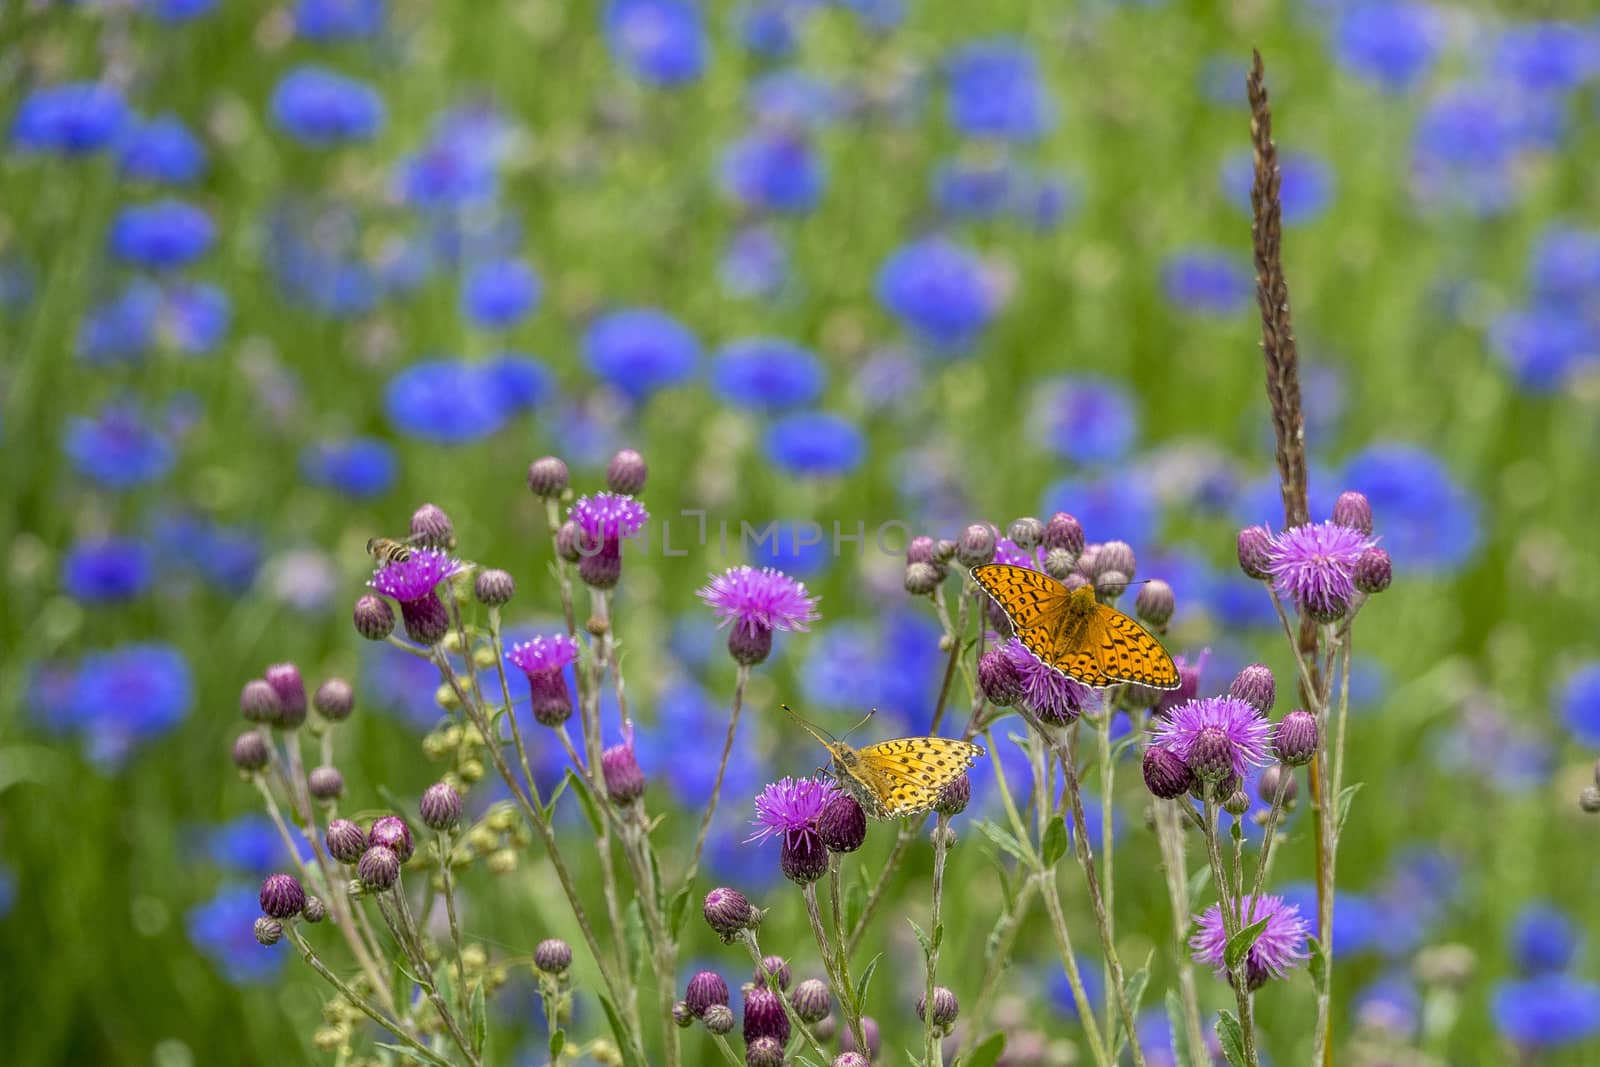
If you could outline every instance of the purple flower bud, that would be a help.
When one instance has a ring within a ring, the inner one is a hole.
[[[414,512],[410,521],[410,533],[415,543],[425,548],[440,550],[447,550],[455,547],[455,536],[453,524],[447,513],[432,503],[425,503]]]
[[[810,1025],[819,1022],[830,1013],[832,1005],[831,993],[825,982],[813,978],[800,982],[791,997],[791,1002],[799,1018]]]
[[[937,559],[938,543],[933,538],[926,536],[918,536],[911,539],[908,545],[906,553],[906,564],[920,563],[939,564],[944,561]]]
[[[832,1061],[832,1067],[872,1067],[870,1061],[857,1051],[843,1052]]]
[[[729,991],[726,981],[717,973],[710,971],[701,971],[693,976],[689,981],[684,1001],[694,1017],[703,1017],[707,1009],[713,1005],[727,1006],[729,1002]]]
[[[1068,553],[1075,559],[1083,552],[1085,545],[1085,536],[1081,525],[1075,517],[1065,512],[1056,512],[1046,524],[1043,534],[1042,543],[1048,553],[1059,550]]]
[[[576,522],[569,520],[559,527],[555,540],[555,545],[558,556],[568,563],[578,563],[583,557],[583,551],[581,547],[583,540],[583,532]]]
[[[559,497],[569,484],[569,471],[564,461],[555,456],[545,456],[533,462],[528,469],[527,483],[531,492],[538,497],[547,499]]]
[[[384,891],[394,887],[400,876],[402,861],[390,847],[374,844],[362,853],[357,864],[357,875],[362,885],[369,890]]]
[[[1221,807],[1231,815],[1238,817],[1243,815],[1249,810],[1250,802],[1248,795],[1241,789],[1236,788],[1222,800]]]
[[[771,989],[775,986],[777,991],[787,991],[792,981],[792,973],[790,967],[783,958],[773,955],[763,958],[761,965],[753,973],[753,984]]]
[[[773,630],[769,627],[758,625],[747,626],[736,623],[729,628],[727,646],[731,657],[738,663],[747,666],[757,665],[765,661],[770,654],[773,642]]]
[[[272,724],[281,729],[294,729],[304,722],[307,709],[306,691],[298,668],[294,664],[286,662],[269,666],[264,675],[265,681],[277,695],[280,703],[280,712]]]
[[[948,565],[955,557],[957,549],[957,542],[949,539],[939,539],[935,544],[933,551],[933,562]]]
[[[538,943],[533,954],[535,968],[542,973],[553,976],[565,973],[571,965],[573,956],[571,946],[565,941],[558,938],[548,938]]]
[[[730,1033],[734,1024],[734,1016],[730,1008],[725,1005],[711,1005],[705,1012],[701,1020],[708,1032],[720,1036]]]
[[[281,939],[283,934],[282,925],[279,920],[264,916],[256,918],[252,932],[259,944],[269,947],[278,943]]]
[[[919,562],[909,564],[906,568],[904,578],[904,591],[913,596],[930,596],[939,587],[941,576],[938,568],[930,563]]]
[[[266,741],[257,730],[249,730],[240,734],[235,740],[232,750],[232,759],[236,767],[243,771],[257,771],[266,767],[270,761],[270,750]]]
[[[338,799],[343,794],[344,784],[341,772],[331,765],[324,765],[310,770],[307,779],[308,791],[313,798],[322,801],[330,801]]]
[[[1238,561],[1242,571],[1249,577],[1260,580],[1266,580],[1270,575],[1268,569],[1271,559],[1271,536],[1263,526],[1255,525],[1241,530],[1238,536]]]
[[[331,722],[338,722],[347,719],[353,711],[353,689],[350,683],[341,678],[334,677],[326,680],[318,688],[313,698],[313,705],[322,717]]]
[[[368,594],[360,597],[356,602],[353,613],[354,625],[359,634],[369,640],[378,641],[383,640],[391,635],[395,627],[394,613],[387,601],[375,595]]]
[[[823,808],[817,823],[817,831],[827,849],[831,852],[844,854],[854,852],[863,845],[867,832],[867,820],[861,805],[851,796],[841,792],[834,795]]]
[[[746,1067],[784,1067],[786,1061],[784,1049],[784,1042],[772,1037],[761,1037],[751,1042],[747,1037],[746,1054]]]
[[[956,558],[963,567],[971,568],[992,562],[994,558],[996,542],[995,530],[987,524],[978,523],[967,526],[957,544]]]
[[[946,987],[936,986],[934,990],[933,1005],[933,1026],[939,1030],[948,1030],[955,1022],[959,1014],[959,1003],[954,993]],[[919,1020],[926,1022],[926,993],[917,996],[916,1013]]]
[[[401,607],[402,620],[406,633],[414,641],[427,647],[440,643],[450,630],[450,615],[444,603],[434,594],[411,601],[402,602]]]
[[[1148,789],[1154,796],[1164,799],[1173,799],[1183,795],[1193,785],[1193,777],[1185,761],[1169,749],[1153,744],[1145,750],[1142,766],[1144,779]]]
[[[1218,782],[1233,773],[1233,747],[1225,730],[1216,726],[1207,726],[1198,731],[1190,747],[1187,763],[1190,772],[1201,782]]]
[[[881,1046],[880,1029],[875,1019],[863,1015],[861,1025],[867,1048],[863,1050],[857,1047],[852,1031],[848,1028],[841,1033],[840,1044],[843,1051],[863,1053],[869,1061],[875,1060]]]
[[[963,812],[970,802],[971,792],[970,778],[964,770],[960,775],[942,788],[934,805],[934,810],[937,814],[948,817],[952,817]]]
[[[606,473],[607,488],[614,493],[636,496],[643,490],[647,475],[647,466],[639,452],[631,449],[622,449],[609,462]]]
[[[1365,535],[1371,535],[1373,530],[1373,518],[1370,503],[1364,494],[1353,491],[1347,491],[1340,494],[1335,503],[1332,513],[1332,521],[1337,524],[1355,529]]]
[[[1586,813],[1593,814],[1600,813],[1600,787],[1594,786],[1586,786],[1579,792],[1579,808]]]
[[[708,892],[703,902],[703,915],[708,925],[726,942],[731,942],[742,930],[753,929],[759,922],[759,916],[746,897],[738,891],[727,887],[718,887]]]
[[[262,912],[270,918],[287,919],[296,916],[305,905],[306,895],[299,881],[291,875],[284,873],[274,873],[265,879],[259,892],[259,901]]]
[[[1245,666],[1233,680],[1228,691],[1229,696],[1242,700],[1251,705],[1263,714],[1271,712],[1275,699],[1275,681],[1270,668],[1260,662]]]
[[[1353,575],[1354,586],[1360,591],[1369,595],[1381,592],[1388,588],[1392,580],[1392,568],[1390,556],[1383,548],[1373,547],[1364,551],[1357,561]]]
[[[1142,585],[1135,599],[1135,612],[1140,619],[1159,632],[1163,632],[1175,609],[1175,596],[1169,584],[1159,579],[1154,579]]]
[[[1274,728],[1273,751],[1279,761],[1290,766],[1299,766],[1310,762],[1317,750],[1319,739],[1318,723],[1314,715],[1306,710],[1294,710],[1285,715]]]
[[[346,819],[335,819],[330,823],[326,832],[325,839],[329,853],[337,860],[346,864],[355,863],[367,848],[369,840],[366,833],[358,824]]]
[[[639,799],[645,791],[646,780],[635,755],[630,736],[624,743],[606,748],[601,756],[602,772],[608,795],[612,802],[619,805],[627,805]]]
[[[327,908],[323,900],[316,896],[308,896],[301,912],[301,917],[306,921],[313,924],[322,922],[326,918]]]
[[[1130,579],[1124,572],[1113,570],[1099,571],[1095,579],[1095,588],[1098,595],[1108,599],[1114,599],[1119,596],[1125,591]]]
[[[1007,536],[1019,549],[1026,553],[1031,553],[1042,543],[1045,532],[1045,525],[1035,517],[1023,517],[1015,520],[1009,526]]]
[[[462,798],[460,793],[448,783],[440,782],[432,785],[425,790],[419,802],[419,811],[422,822],[431,829],[440,832],[452,830],[458,825],[462,812]]]
[[[249,722],[270,724],[276,722],[281,714],[281,701],[276,692],[264,679],[253,679],[245,684],[240,694],[240,710],[244,718]]]
[[[978,675],[980,686],[987,700],[996,707],[1009,707],[1015,705],[1023,693],[1023,679],[1020,671],[1012,658],[1001,648],[990,648],[979,660]]]
[[[1132,579],[1136,572],[1136,562],[1133,550],[1125,541],[1109,541],[1101,544],[1094,558],[1093,575],[1097,582],[1108,572],[1119,572],[1128,580]]]
[[[743,1035],[747,1046],[760,1039],[774,1039],[781,1046],[787,1043],[791,1030],[790,1022],[777,995],[764,987],[754,987],[745,995],[743,1005]]]
[[[805,885],[817,881],[828,869],[828,851],[817,833],[797,833],[785,836],[780,855],[780,869],[785,876],[797,884]]]
[[[673,1003],[672,1012],[672,1017],[677,1026],[681,1029],[685,1029],[693,1025],[695,1017],[684,1000]]]
[[[402,863],[409,861],[415,851],[412,834],[406,822],[398,816],[391,815],[381,817],[374,822],[369,832],[370,845],[386,847],[393,851]]]
[[[1045,572],[1059,581],[1066,582],[1069,578],[1075,578],[1079,585],[1083,584],[1082,576],[1075,573],[1078,557],[1065,549],[1054,548],[1047,550],[1042,566]]]
[[[608,539],[602,543],[597,551],[590,553],[585,549],[578,560],[578,575],[584,583],[594,589],[607,590],[614,588],[620,579],[621,567],[621,553],[620,542],[615,539]]]
[[[1275,763],[1264,770],[1259,778],[1257,788],[1258,796],[1262,802],[1270,805],[1277,802],[1278,792],[1281,786],[1282,792],[1282,804],[1285,809],[1290,809],[1294,806],[1298,792],[1298,783],[1292,768],[1280,763]]]
[[[498,569],[488,569],[482,571],[476,576],[474,586],[474,595],[479,602],[487,606],[498,607],[508,603],[515,594],[515,581],[508,572]]]

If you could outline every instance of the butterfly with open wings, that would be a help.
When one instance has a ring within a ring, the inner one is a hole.
[[[985,751],[982,746],[968,741],[934,736],[899,738],[856,748],[828,735],[796,714],[787,704],[781,707],[826,748],[832,758],[830,772],[840,787],[854,797],[868,815],[880,819],[898,818],[920,814],[932,809],[945,787],[959,778]]]

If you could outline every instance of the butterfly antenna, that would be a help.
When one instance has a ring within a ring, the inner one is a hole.
[[[878,709],[872,708],[863,718],[849,728],[842,737],[847,737],[857,729],[866,723],[876,715]]]
[[[837,740],[825,731],[800,716],[786,704],[780,704],[780,707],[804,729],[820,742],[826,745],[836,744]]]

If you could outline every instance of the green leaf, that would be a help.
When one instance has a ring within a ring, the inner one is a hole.
[[[994,1067],[1005,1050],[1007,1036],[1002,1032],[997,1032],[990,1035],[977,1045],[969,1056],[959,1061],[959,1067]]]
[[[1041,845],[1041,861],[1046,868],[1052,867],[1065,855],[1068,844],[1068,835],[1063,816],[1052,816],[1046,827]]]
[[[869,894],[867,887],[859,882],[853,882],[846,888],[844,902],[846,921],[845,925],[849,930],[854,930],[864,913]]]
[[[882,958],[881,951],[870,960],[857,983],[855,993],[855,1008],[860,1009],[864,1008],[866,995],[872,979]]]
[[[1251,925],[1243,928],[1228,939],[1225,950],[1225,964],[1230,972],[1236,970],[1243,962],[1248,952],[1264,930],[1270,920],[1270,916],[1265,916]]]
[[[915,921],[908,918],[907,921],[911,925],[918,942],[922,949],[925,958],[931,956],[932,952],[932,945],[930,939],[923,929]]]
[[[1031,853],[1016,837],[996,824],[987,820],[980,820],[975,823],[976,828],[995,845],[1021,862],[1031,864],[1033,861]]]
[[[1335,840],[1341,834],[1355,793],[1361,789],[1364,783],[1357,782],[1342,789],[1336,801]]]
[[[487,1022],[484,987],[481,981],[473,990],[470,1000],[470,1008],[472,1023],[472,1042],[475,1053],[482,1053],[487,1037]]]
[[[636,895],[627,905],[623,917],[627,950],[633,962],[633,976],[637,979],[646,956],[645,945],[647,934],[639,899]]]
[[[649,847],[648,839],[643,842],[649,860],[652,880],[654,887],[655,904],[657,915],[665,914],[666,910],[665,887],[661,874],[658,859],[653,849]]]
[[[1149,969],[1153,954],[1153,949],[1147,956],[1145,963],[1140,969],[1131,975],[1125,976],[1123,986],[1127,1001],[1132,1012],[1137,1016],[1149,979]],[[1119,1012],[1114,1018],[1113,1033],[1112,1060],[1117,1060],[1128,1037]]]
[[[673,897],[667,909],[667,920],[669,933],[674,939],[680,934],[682,925],[688,913],[688,905],[692,890],[691,886],[684,886]]]
[[[568,785],[568,778],[564,777],[558,783],[552,792],[550,797],[543,809],[544,818],[549,821],[552,816],[558,801],[565,792]]]
[[[596,992],[600,1001],[614,1036],[625,1067],[647,1067],[638,1054],[633,1044],[630,1033],[623,1024],[619,1012],[605,992]]]
[[[1223,1009],[1219,1013],[1215,1029],[1225,1056],[1231,1067],[1248,1067],[1244,1049],[1243,1031],[1237,1018],[1229,1010]]]
[[[1210,881],[1212,875],[1211,868],[1207,865],[1201,867],[1189,880],[1187,886],[1188,897],[1191,902],[1198,900]]]
[[[552,1064],[558,1060],[566,1044],[566,1036],[564,1030],[558,1028],[550,1035],[547,1048]]]
[[[984,958],[986,963],[992,961],[998,952],[1007,933],[1014,925],[1016,921],[1015,917],[1008,911],[1003,911],[998,917],[995,924],[985,942]]]
[[[564,779],[571,787],[580,800],[580,804],[593,831],[598,837],[603,831],[604,825],[602,816],[595,798],[587,783],[569,767]]]
[[[1165,1006],[1171,1037],[1171,1048],[1175,1067],[1194,1067],[1195,1062],[1193,1054],[1189,1046],[1189,1034],[1181,1001],[1175,991],[1169,990],[1165,996]]]
[[[1315,991],[1319,994],[1323,993],[1327,987],[1329,973],[1330,961],[1320,941],[1315,936],[1307,937],[1307,942],[1310,955],[1309,960],[1309,967]]]

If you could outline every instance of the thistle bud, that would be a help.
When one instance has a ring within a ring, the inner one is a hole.
[[[447,550],[455,547],[456,540],[452,522],[447,513],[432,503],[425,503],[414,512],[410,521],[410,533],[415,543],[427,548],[439,550]]]
[[[814,833],[800,833],[784,839],[780,854],[780,869],[785,876],[799,885],[807,885],[819,879],[828,869],[828,852],[820,837]]]
[[[647,469],[645,461],[638,451],[631,449],[622,449],[609,462],[606,473],[607,488],[614,493],[635,496],[642,491],[646,483]]]
[[[858,1052],[851,1051],[842,1053],[832,1061],[832,1067],[872,1067],[870,1061]]]
[[[1229,685],[1228,696],[1244,701],[1263,714],[1267,714],[1271,711],[1275,701],[1275,682],[1272,672],[1265,664],[1257,663],[1245,666]]]
[[[769,627],[756,622],[747,625],[742,621],[729,627],[727,645],[730,655],[735,662],[747,666],[753,666],[764,662],[770,654],[773,640],[773,630]]]
[[[792,981],[792,972],[786,961],[779,956],[766,956],[753,974],[753,984],[778,991],[787,991]]]
[[[577,563],[585,557],[581,547],[584,542],[583,532],[576,522],[568,520],[559,527],[555,540],[556,554],[567,563]]]
[[[645,777],[638,763],[631,743],[623,743],[606,748],[602,753],[601,768],[608,795],[612,802],[619,805],[627,805],[637,800],[643,795],[646,785]]]
[[[1124,572],[1113,570],[1106,570],[1098,573],[1095,579],[1095,590],[1098,595],[1107,599],[1114,599],[1120,596],[1125,591],[1130,579]]]
[[[1196,734],[1190,747],[1187,762],[1190,772],[1201,782],[1215,783],[1232,774],[1232,746],[1225,732],[1219,727],[1209,726],[1203,728]],[[1219,792],[1220,797],[1228,795]]]
[[[1024,517],[1013,520],[1008,529],[1008,538],[1021,550],[1030,553],[1041,544],[1045,531],[1045,524],[1033,517]]]
[[[1236,817],[1242,816],[1249,810],[1250,800],[1247,794],[1241,789],[1236,788],[1226,796],[1221,805],[1224,810]]]
[[[474,596],[484,606],[496,607],[503,606],[513,598],[515,591],[515,583],[513,578],[508,572],[498,569],[486,569],[477,574],[474,584]]]
[[[1062,551],[1075,558],[1082,553],[1085,546],[1085,536],[1081,525],[1075,517],[1065,512],[1056,512],[1046,524],[1043,532],[1042,543],[1047,552]]]
[[[356,602],[353,612],[353,622],[358,633],[368,640],[377,641],[385,640],[393,633],[396,621],[393,610],[387,601],[377,596],[369,594],[360,597]]]
[[[1145,750],[1142,763],[1143,777],[1149,791],[1155,796],[1162,799],[1173,799],[1182,795],[1193,786],[1193,777],[1188,765],[1183,759],[1167,748],[1153,745]]]
[[[867,1047],[863,1049],[858,1048],[850,1029],[846,1028],[841,1035],[840,1044],[843,1051],[864,1053],[869,1061],[875,1060],[881,1046],[880,1028],[875,1020],[864,1015],[861,1020],[861,1027]]]
[[[548,499],[559,497],[569,485],[569,472],[566,463],[555,456],[545,456],[533,462],[528,469],[527,478],[528,487],[533,494],[541,498]]]
[[[941,575],[934,564],[924,562],[910,563],[906,568],[904,578],[904,587],[906,592],[914,596],[929,596],[939,587]]]
[[[270,748],[265,740],[257,730],[249,730],[238,735],[232,747],[232,761],[242,771],[253,772],[264,768],[270,763]]]
[[[787,1043],[791,1030],[790,1023],[781,1002],[776,994],[763,987],[754,987],[745,995],[743,1003],[743,1035],[747,1046],[761,1039],[772,1039],[777,1041],[781,1056],[782,1045]]]
[[[343,794],[344,784],[341,772],[331,765],[324,765],[310,770],[307,779],[307,787],[311,796],[317,800],[326,802],[338,799]]]
[[[1340,494],[1335,503],[1332,513],[1332,521],[1336,524],[1357,530],[1363,534],[1370,536],[1373,530],[1373,517],[1371,507],[1367,497],[1360,492],[1347,491]]]
[[[274,726],[287,730],[295,729],[305,721],[307,707],[307,698],[300,672],[294,664],[285,662],[267,667],[264,675],[265,681],[277,695],[280,705],[278,716],[272,721]]]
[[[1256,525],[1240,530],[1237,541],[1238,561],[1242,571],[1249,577],[1260,580],[1265,580],[1270,576],[1267,569],[1270,561],[1271,536],[1263,526]]]
[[[1600,813],[1600,787],[1594,786],[1587,786],[1580,791],[1579,798],[1579,806],[1582,811],[1591,814]]]
[[[819,1022],[831,1012],[832,1002],[830,990],[824,981],[812,978],[801,982],[796,988],[791,998],[792,1005],[798,1017],[809,1025]]]
[[[707,1010],[714,1005],[729,1006],[729,991],[726,981],[717,973],[710,971],[700,971],[689,980],[684,1002],[694,1017],[703,1018]]]
[[[375,844],[366,849],[361,855],[357,865],[357,873],[361,884],[365,889],[373,891],[385,891],[392,888],[399,879],[401,870],[401,860],[390,847]]]
[[[1175,598],[1171,585],[1159,579],[1154,579],[1141,586],[1135,600],[1135,612],[1138,617],[1157,631],[1163,631],[1175,611]]]
[[[949,564],[956,556],[957,544],[954,540],[946,539],[941,539],[935,542],[933,553],[933,561],[942,564]]]
[[[282,923],[276,919],[263,916],[256,918],[253,929],[254,936],[260,945],[269,947],[279,942],[283,935]]]
[[[750,1042],[747,1038],[746,1053],[746,1067],[785,1067],[786,1060],[783,1042],[771,1037],[760,1037]]]
[[[694,1024],[695,1017],[685,1001],[676,1001],[672,1008],[672,1017],[677,1026],[681,1029],[686,1029]]]
[[[304,920],[313,924],[322,922],[326,918],[327,910],[326,905],[320,897],[314,896],[308,896],[300,914]]]
[[[970,802],[971,794],[971,783],[968,775],[965,771],[942,788],[934,804],[934,810],[937,814],[947,817],[952,817],[964,811]]]
[[[462,812],[462,798],[460,793],[448,783],[438,782],[426,789],[419,802],[419,813],[424,825],[438,832],[452,831],[459,823]]]
[[[712,1005],[706,1009],[701,1021],[709,1033],[721,1036],[730,1033],[734,1024],[734,1016],[730,1008],[726,1005]]]
[[[535,968],[542,973],[553,976],[564,974],[570,967],[573,956],[571,946],[565,941],[558,938],[548,938],[539,942],[534,951],[533,958]]]
[[[959,1003],[954,993],[946,987],[936,986],[934,990],[932,1022],[936,1030],[947,1032],[955,1022],[959,1014]],[[916,1013],[919,1020],[926,1022],[926,994],[918,995],[916,1006]]]
[[[993,562],[996,540],[993,528],[986,524],[977,523],[968,526],[957,543],[956,558],[963,567],[971,568]]]
[[[1319,740],[1319,728],[1315,716],[1305,710],[1294,710],[1285,715],[1274,727],[1273,750],[1279,761],[1290,766],[1299,766],[1310,762],[1316,752]]]
[[[1362,592],[1370,595],[1382,592],[1388,588],[1392,580],[1392,563],[1389,555],[1383,548],[1373,547],[1365,550],[1358,559],[1354,569],[1353,578],[1356,588]]]
[[[259,904],[264,915],[277,919],[287,919],[296,916],[305,905],[306,895],[299,881],[291,875],[284,873],[275,873],[265,878],[259,893]]]
[[[250,722],[268,724],[276,722],[281,714],[281,701],[276,692],[264,679],[253,679],[245,684],[240,694],[240,710],[243,717]]]
[[[1280,763],[1275,763],[1264,770],[1258,780],[1257,791],[1260,800],[1269,805],[1279,803],[1279,791],[1282,791],[1281,803],[1284,810],[1291,810],[1295,804],[1298,792],[1298,783],[1292,768]]]
[[[726,942],[730,942],[746,929],[754,929],[759,923],[759,914],[744,895],[737,890],[725,887],[718,887],[708,892],[703,902],[703,915],[708,925]]]
[[[409,861],[414,851],[414,844],[411,832],[406,822],[398,816],[382,816],[374,822],[369,832],[369,841],[372,846],[389,847],[402,863]]]
[[[349,864],[357,862],[368,846],[367,834],[360,826],[347,819],[335,819],[329,824],[325,837],[325,841],[330,855],[342,863]]]
[[[828,851],[842,854],[854,852],[863,845],[867,832],[867,819],[861,806],[853,797],[843,793],[836,793],[824,806],[818,818],[817,831]]]
[[[341,678],[335,677],[326,680],[319,686],[313,698],[313,705],[321,717],[331,722],[338,722],[347,719],[353,711],[354,698],[353,689],[349,682]]]
[[[1136,561],[1134,552],[1130,545],[1122,541],[1108,541],[1100,544],[1094,558],[1093,574],[1098,584],[1105,572],[1118,572],[1125,576],[1125,582],[1132,579],[1136,573]]]
[[[1069,577],[1078,577],[1081,585],[1081,576],[1076,576],[1077,556],[1067,550],[1059,548],[1054,548],[1046,551],[1045,557],[1042,565],[1045,572],[1059,581],[1066,582]]]
[[[997,707],[1010,707],[1017,703],[1023,693],[1023,681],[1021,673],[1009,655],[1002,648],[991,648],[981,657],[978,667],[978,680],[985,697],[989,703]]]

